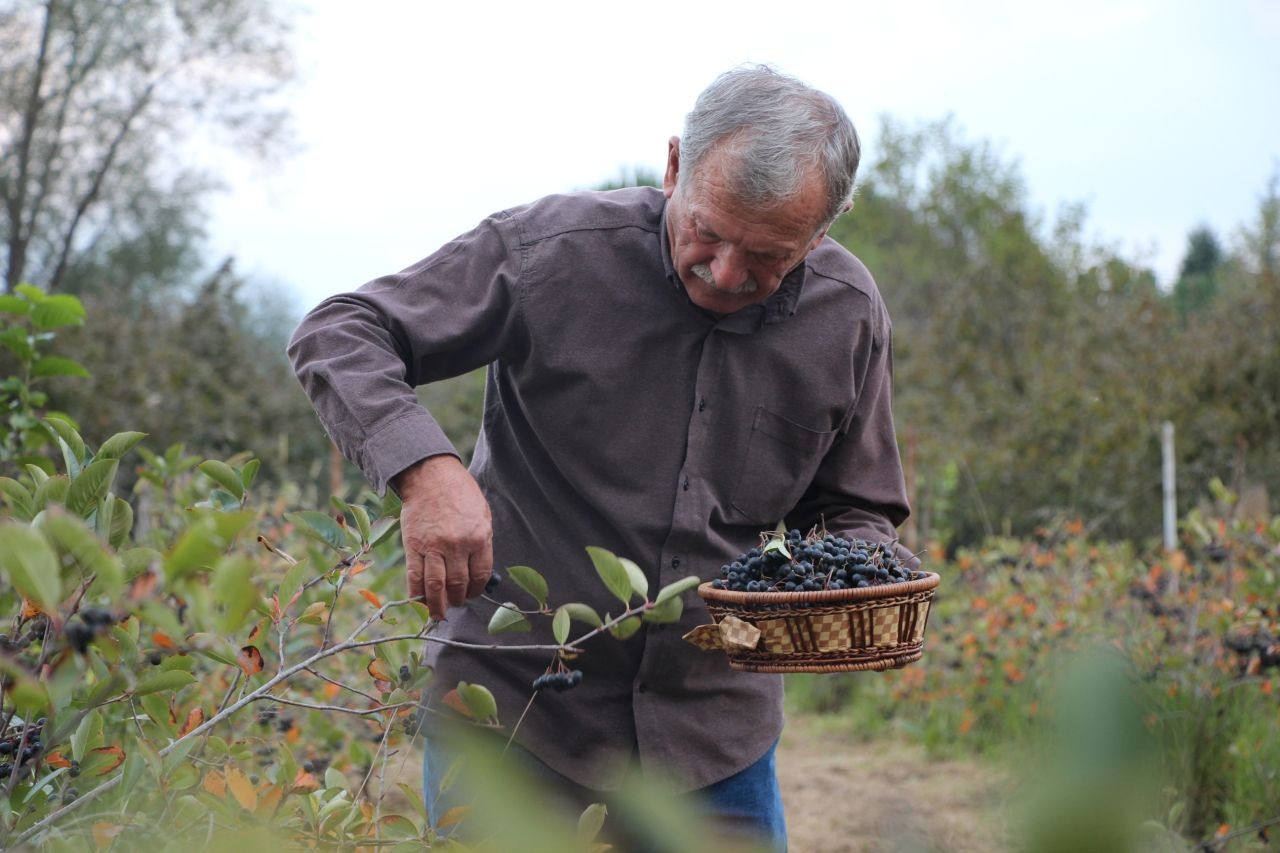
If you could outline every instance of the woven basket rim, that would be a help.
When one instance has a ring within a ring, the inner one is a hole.
[[[926,577],[916,580],[851,589],[792,592],[744,592],[714,588],[710,581],[701,583],[697,588],[697,592],[704,600],[740,605],[780,605],[809,603],[838,604],[848,602],[857,602],[908,595],[933,590],[940,584],[941,577],[938,573],[926,572]]]

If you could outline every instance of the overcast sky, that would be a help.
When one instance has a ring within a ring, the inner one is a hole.
[[[767,62],[836,96],[864,135],[864,160],[875,157],[879,116],[915,121],[952,116],[967,139],[990,139],[1005,158],[1019,162],[1033,204],[1050,221],[1063,203],[1084,202],[1088,211],[1086,233],[1154,266],[1165,284],[1175,274],[1189,229],[1206,222],[1229,241],[1238,225],[1252,218],[1269,176],[1280,173],[1280,0],[1008,2],[646,2],[432,2],[428,0],[314,0],[299,21],[296,42],[301,78],[290,99],[302,150],[271,170],[221,160],[230,188],[214,202],[210,244],[217,253],[236,255],[241,271],[295,293],[300,308],[416,261],[490,213],[549,193],[590,187],[635,166],[661,171],[667,145],[699,91],[720,72],[742,62]]]

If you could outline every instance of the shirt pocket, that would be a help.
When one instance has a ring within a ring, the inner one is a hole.
[[[732,507],[748,521],[760,524],[773,524],[779,521],[796,505],[811,482],[823,457],[834,442],[836,431],[813,430],[759,406],[756,411],[746,451],[730,500]]]

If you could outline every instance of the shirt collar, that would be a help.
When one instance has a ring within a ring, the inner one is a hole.
[[[718,328],[734,332],[749,333],[763,326],[779,323],[796,313],[801,291],[807,276],[808,262],[807,258],[785,276],[777,291],[762,303],[752,305],[728,315],[716,315],[689,302],[690,307],[715,320]],[[660,249],[662,261],[667,279],[687,299],[685,288],[674,268],[667,225],[668,206],[664,200],[659,226]]]

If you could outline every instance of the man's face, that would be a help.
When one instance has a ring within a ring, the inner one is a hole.
[[[724,315],[765,300],[777,290],[785,276],[825,237],[826,229],[820,219],[826,205],[826,194],[820,180],[814,175],[796,198],[766,209],[743,203],[733,195],[725,170],[727,155],[718,147],[708,152],[694,174],[685,176],[684,184],[679,184],[679,139],[671,138],[663,191],[668,199],[667,223],[674,267],[694,305]]]

